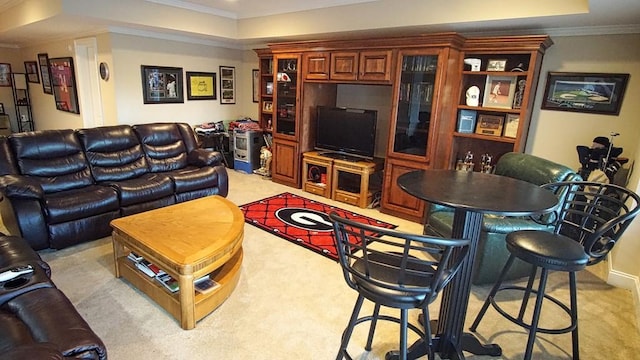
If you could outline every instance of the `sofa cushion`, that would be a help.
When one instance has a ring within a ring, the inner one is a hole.
[[[73,130],[45,130],[39,131],[13,134],[9,140],[15,156],[20,173],[30,177],[38,182],[46,193],[50,193],[85,187],[93,184],[93,179],[81,145]]]
[[[129,206],[135,204],[152,201],[174,195],[174,184],[170,177],[164,174],[156,174],[148,173],[137,178],[116,182],[106,182],[117,190],[120,201],[120,206]]]
[[[190,167],[166,173],[174,182],[175,186],[175,193],[181,193],[208,188],[213,188],[218,186],[218,179],[216,171],[211,167],[206,166],[202,168]]]
[[[94,178],[96,182],[117,181],[135,178],[149,172],[146,160],[139,141],[136,135],[129,125],[117,125],[104,127],[81,129],[77,131],[78,137],[83,147]]]
[[[52,224],[84,218],[116,210],[119,208],[117,192],[112,188],[107,186],[93,185],[84,188],[53,193],[45,196],[45,208],[48,223]]]
[[[151,172],[165,172],[185,168],[188,164],[187,160],[188,152],[182,134],[178,126],[174,123],[154,123],[150,124],[133,125],[133,129],[137,134],[147,158]]]

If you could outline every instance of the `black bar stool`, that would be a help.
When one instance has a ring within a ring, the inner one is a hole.
[[[576,272],[581,270],[604,259],[639,211],[640,197],[632,191],[616,185],[593,182],[559,182],[542,186],[555,192],[559,198],[559,203],[553,213],[542,216],[535,220],[553,226],[553,232],[534,230],[516,231],[507,235],[506,246],[511,254],[499,277],[469,330],[475,332],[490,304],[504,317],[529,331],[524,359],[531,359],[536,335],[538,332],[551,334],[572,333],[573,359],[579,359]],[[570,324],[563,328],[551,329],[538,327],[544,298],[551,301],[565,311],[570,316]],[[570,306],[545,293],[547,278],[550,271],[561,271],[569,273]],[[532,265],[532,270],[526,287],[507,285],[502,285],[504,278],[516,257]],[[517,315],[510,314],[497,303],[495,298],[497,293],[504,290],[515,290],[525,292]],[[532,293],[537,295],[531,322],[523,320],[528,301]],[[538,268],[541,271],[537,291],[533,288]]]
[[[436,299],[439,293],[455,275],[468,251],[469,240],[448,239],[410,234],[363,224],[343,218],[333,213],[329,215],[334,224],[335,239],[339,260],[347,284],[359,293],[349,322],[343,333],[337,359],[351,358],[347,351],[347,346],[355,326],[366,321],[371,321],[365,350],[371,350],[377,320],[393,321],[400,324],[400,359],[407,359],[407,330],[411,329],[423,338],[429,359],[434,359],[428,305]],[[424,332],[418,326],[408,323],[408,309],[421,309],[424,317]],[[371,316],[359,317],[361,306],[366,298],[374,303],[374,310]],[[400,309],[400,318],[378,314],[381,306]]]

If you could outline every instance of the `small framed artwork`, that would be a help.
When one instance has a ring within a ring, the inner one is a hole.
[[[186,72],[187,93],[187,100],[213,100],[217,99],[216,92],[216,73],[204,72]]]
[[[630,74],[610,73],[571,73],[549,72],[541,109],[613,115],[619,115],[620,109]]]
[[[12,86],[11,75],[11,65],[8,63],[0,63],[0,87],[10,87]]]
[[[36,61],[25,61],[24,63],[26,75],[27,75],[27,81],[31,83],[38,83],[40,82],[38,72],[38,66]]]
[[[0,103],[0,114],[5,114],[4,104],[2,103]]]
[[[48,54],[44,53],[37,54],[38,64],[40,70],[40,74],[42,81],[43,92],[47,94],[53,94],[53,91],[51,83],[51,78],[48,61]]]
[[[273,110],[273,103],[270,101],[264,101],[263,104],[263,112],[272,112]]]
[[[220,104],[236,104],[235,73],[235,67],[225,66],[220,66],[220,85],[221,91]]]
[[[506,137],[512,138],[516,138],[519,124],[519,115],[515,114],[507,114],[505,120],[503,136]]]
[[[504,119],[502,116],[485,114],[479,114],[478,117],[476,129],[476,134],[495,136],[501,136],[502,132],[503,125]]]
[[[489,59],[487,63],[487,66],[486,71],[505,71],[507,60],[505,59]]]
[[[273,91],[274,87],[273,86],[273,82],[267,82],[265,92],[266,90],[266,95],[273,95]]]
[[[77,89],[75,79],[73,59],[72,57],[62,57],[60,58],[53,58],[49,59],[49,71],[51,75],[53,93],[57,110],[79,114],[80,112],[77,93]]]
[[[253,69],[252,72],[252,82],[253,102],[258,104],[259,100],[259,70],[257,69]]]
[[[514,94],[516,89],[517,77],[513,76],[494,76],[488,75],[486,81],[483,102],[483,107],[506,108],[511,108],[513,103]]]
[[[175,103],[184,103],[183,78],[183,69],[178,67],[168,67],[141,65],[141,70],[143,93],[143,104],[150,104]]]

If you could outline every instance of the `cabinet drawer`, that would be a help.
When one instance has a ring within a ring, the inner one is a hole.
[[[336,190],[334,196],[333,200],[353,205],[358,206],[360,200],[360,196],[349,193]]]
[[[328,195],[328,189],[326,185],[324,186],[320,186],[312,183],[306,182],[304,184],[304,191],[318,195],[326,197],[330,197]]]

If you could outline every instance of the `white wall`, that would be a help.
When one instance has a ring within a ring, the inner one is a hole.
[[[590,145],[593,138],[597,136],[609,136],[610,132],[619,132],[620,136],[613,139],[616,146],[625,148],[621,156],[630,158],[630,162],[640,160],[640,104],[637,100],[640,96],[640,34],[626,35],[553,37],[554,44],[545,56],[530,129],[526,152],[558,162],[577,169],[579,165],[576,149],[577,145]],[[559,111],[540,110],[548,71],[611,73],[629,73],[630,77],[619,116],[589,114]],[[639,287],[640,267],[637,257],[640,252],[640,219],[636,219],[612,252],[610,268],[627,279],[617,284],[628,288]],[[640,193],[640,175],[637,170],[632,174],[628,187]]]
[[[254,63],[247,63],[244,51],[179,42],[140,37],[131,35],[111,34],[111,41],[113,62],[112,73],[115,85],[116,118],[119,124],[131,124],[155,122],[186,122],[193,125],[220,120],[234,120],[244,116],[257,118],[257,106],[252,102],[251,69],[257,67],[257,57]],[[185,102],[174,104],[144,104],[141,80],[141,65],[150,65],[176,67],[181,67],[184,71],[215,72],[217,76],[217,100],[186,100],[186,88],[184,94]],[[236,68],[236,104],[226,105],[220,103],[220,82],[219,66],[231,66]]]

